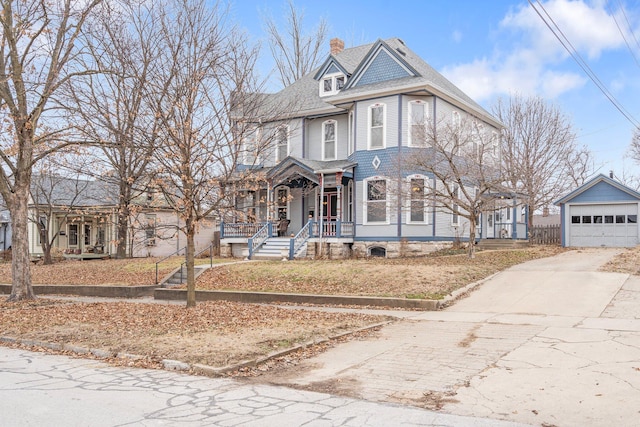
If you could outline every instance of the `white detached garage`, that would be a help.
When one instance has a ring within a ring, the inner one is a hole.
[[[640,193],[635,191],[604,175],[600,174],[559,200],[555,204],[561,207],[561,220],[562,246],[569,247],[632,247],[639,244],[638,219],[638,209],[640,202]]]

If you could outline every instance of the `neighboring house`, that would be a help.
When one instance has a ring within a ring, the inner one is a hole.
[[[499,137],[502,125],[499,121],[415,54],[398,38],[346,49],[339,39],[331,39],[331,54],[320,67],[279,92],[270,96],[271,105],[289,105],[290,113],[273,120],[263,116],[255,133],[244,140],[246,154],[240,167],[256,169],[265,176],[265,186],[258,190],[248,190],[238,196],[236,207],[238,216],[221,227],[221,249],[223,254],[238,256],[259,252],[284,218],[287,235],[295,235],[290,257],[306,244],[307,254],[313,256],[318,249],[333,257],[356,255],[396,256],[400,254],[424,254],[468,235],[468,222],[454,212],[435,208],[428,190],[437,184],[432,174],[407,171],[398,172],[398,154],[426,149],[414,136],[416,128],[443,118],[458,124],[463,117],[478,121],[499,154]],[[488,197],[478,225],[478,238],[527,239],[526,211],[515,193],[507,191]],[[272,136],[271,149],[257,158],[250,153],[256,139]]]
[[[8,250],[11,246],[12,230],[11,228],[10,215],[8,210],[0,210],[0,250]]]
[[[640,193],[604,175],[600,174],[557,201],[556,205],[560,206],[561,212],[562,246],[569,247],[633,247],[639,244],[638,213],[640,202]]]
[[[29,246],[32,257],[37,258],[43,255],[40,239],[39,226],[35,221],[45,224],[49,240],[53,240],[52,248],[60,250],[69,258],[97,258],[116,253],[116,235],[118,186],[104,181],[34,176],[32,184],[32,198],[29,207]],[[127,244],[127,253],[135,257],[162,257],[172,254],[186,245],[186,236],[176,227],[183,224],[176,213],[165,205],[158,193],[150,190],[142,194],[135,200],[130,219],[129,236]],[[217,224],[213,221],[202,224],[196,237],[196,251],[202,250],[211,244]]]

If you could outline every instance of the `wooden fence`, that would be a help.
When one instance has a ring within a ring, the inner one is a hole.
[[[553,244],[561,244],[561,229],[560,225],[541,225],[537,226],[533,226],[531,229],[530,240],[529,238],[531,244],[538,244],[542,245]]]

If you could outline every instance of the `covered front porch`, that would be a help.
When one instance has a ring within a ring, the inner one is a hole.
[[[518,240],[528,240],[528,226],[527,222],[528,214],[528,207],[524,201],[525,199],[523,195],[517,193],[504,191],[505,192],[490,192],[484,197],[481,210],[480,231],[480,239],[487,239]]]
[[[289,241],[293,254],[290,258],[298,254],[305,245],[329,239],[342,244],[350,244],[353,240],[355,229],[353,221],[353,169],[355,163],[347,161],[334,161],[322,162],[288,157],[267,173],[266,188],[241,192],[236,199],[235,220],[221,223],[220,230],[221,252],[227,256],[252,258],[254,253],[270,239],[278,238]]]

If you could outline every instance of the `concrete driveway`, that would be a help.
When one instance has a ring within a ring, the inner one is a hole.
[[[490,278],[464,299],[443,311],[419,313],[384,328],[377,338],[348,342],[304,363],[302,373],[273,381],[373,400],[408,403],[453,414],[499,419],[542,426],[640,426],[640,278],[624,274],[597,272],[598,268],[619,252],[613,249],[589,249],[564,253],[554,257],[533,261],[511,268]]]

